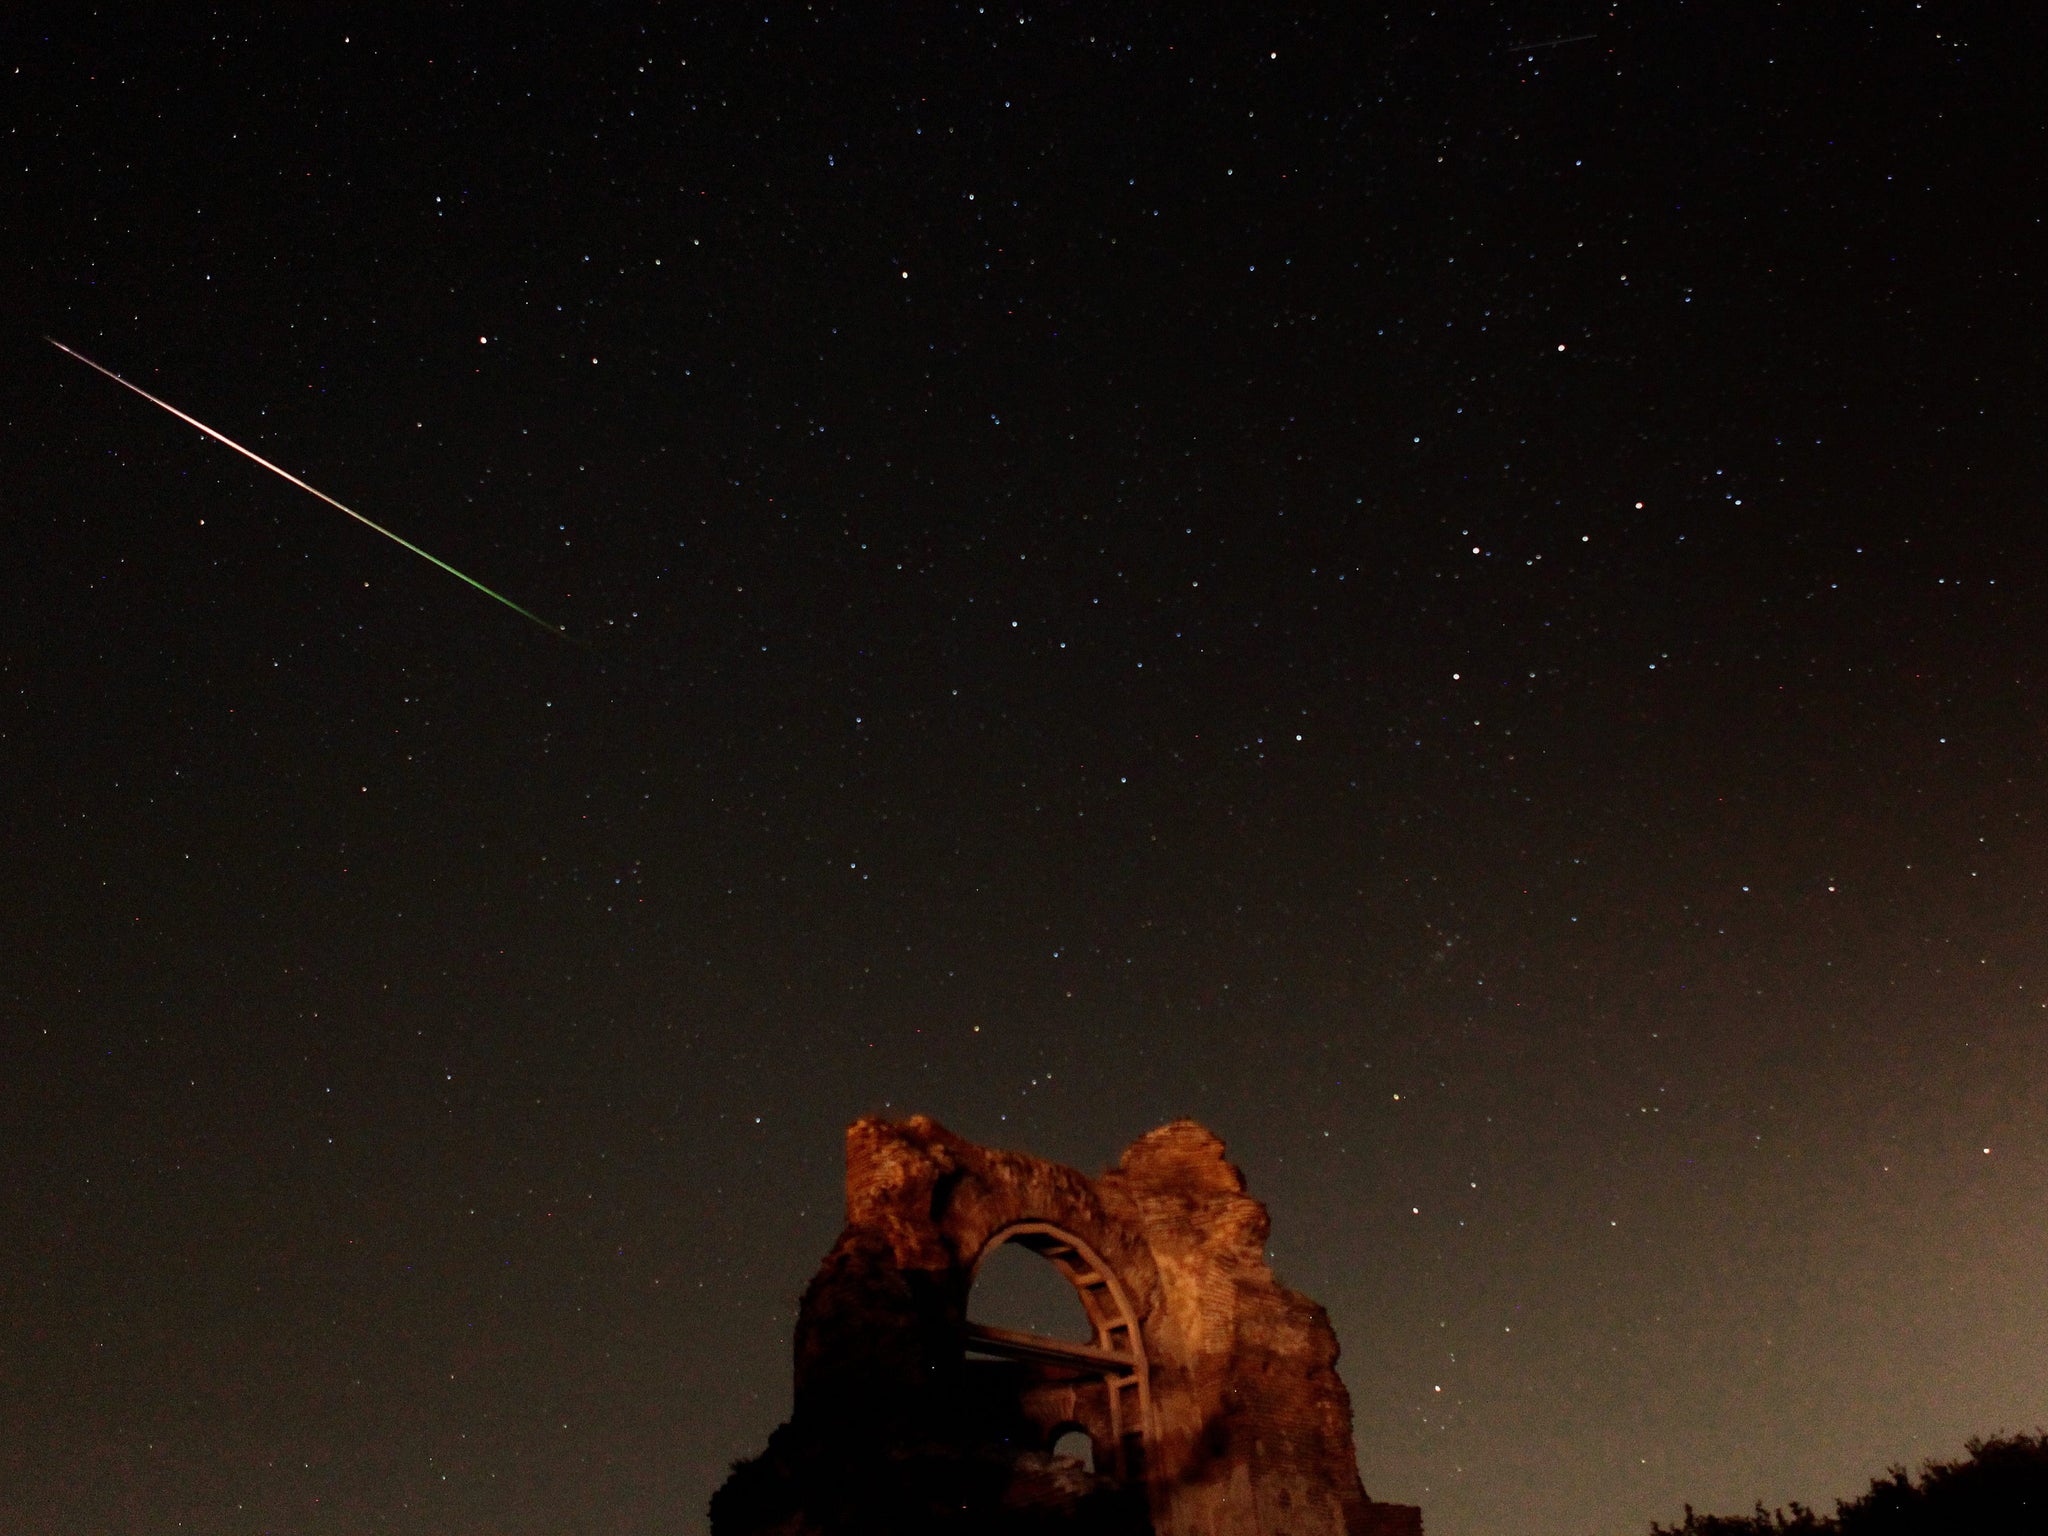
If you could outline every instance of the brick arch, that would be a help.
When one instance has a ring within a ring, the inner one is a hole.
[[[1090,1435],[1097,1469],[1110,1469],[1120,1482],[1142,1481],[1148,1446],[1154,1435],[1151,1368],[1139,1312],[1112,1262],[1084,1238],[1052,1221],[1023,1218],[988,1235],[971,1263],[970,1284],[991,1252],[1013,1243],[1046,1259],[1077,1292],[1094,1334],[1088,1345],[966,1323],[963,1342],[965,1350],[1072,1373],[1077,1380],[1100,1379],[1103,1411],[1092,1424],[1070,1414],[1045,1427],[1047,1446],[1067,1427],[1079,1428]],[[1053,1413],[1074,1405],[1040,1386],[1037,1394],[1046,1398]]]

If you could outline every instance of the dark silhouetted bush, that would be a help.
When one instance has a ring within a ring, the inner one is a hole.
[[[1768,1536],[1772,1533],[1793,1533],[1797,1536],[2048,1536],[2048,1433],[2037,1433],[1969,1441],[1965,1460],[1926,1463],[1917,1481],[1897,1465],[1856,1499],[1838,1502],[1835,1516],[1825,1518],[1794,1502],[1787,1511],[1766,1511],[1760,1503],[1749,1516],[1698,1515],[1689,1505],[1681,1526],[1652,1525],[1652,1536]]]
[[[1768,1511],[1759,1503],[1751,1516],[1698,1515],[1688,1504],[1683,1525],[1669,1527],[1653,1523],[1651,1536],[1763,1536],[1767,1533],[1796,1533],[1800,1535],[1837,1532],[1838,1526],[1834,1520],[1821,1517],[1794,1501],[1789,1516],[1784,1510]]]

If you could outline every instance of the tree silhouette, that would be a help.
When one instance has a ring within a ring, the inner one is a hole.
[[[1775,1532],[1802,1536],[2028,1536],[2048,1533],[2048,1433],[2034,1433],[1969,1440],[1965,1460],[1925,1463],[1917,1481],[1896,1464],[1862,1496],[1838,1503],[1835,1515],[1827,1518],[1794,1501],[1787,1510],[1767,1510],[1760,1504],[1747,1516],[1699,1515],[1688,1504],[1682,1525],[1652,1524],[1652,1536],[1769,1536]]]

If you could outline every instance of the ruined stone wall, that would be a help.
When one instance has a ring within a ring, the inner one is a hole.
[[[1247,1536],[1285,1531],[1294,1536],[1362,1531],[1366,1501],[1354,1461],[1349,1396],[1335,1369],[1337,1342],[1322,1307],[1278,1284],[1264,1255],[1270,1220],[1213,1134],[1184,1120],[1142,1137],[1101,1181],[1106,1194],[1129,1202],[1159,1269],[1162,1305],[1159,1332],[1178,1335],[1176,1346],[1155,1370],[1163,1492],[1157,1515],[1161,1531]]]
[[[740,1466],[712,1504],[714,1536],[858,1532],[1083,1530],[1164,1536],[1421,1536],[1419,1510],[1368,1502],[1355,1469],[1349,1397],[1335,1370],[1337,1343],[1323,1308],[1278,1284],[1264,1256],[1270,1220],[1213,1134],[1187,1120],[1148,1133],[1099,1181],[1043,1159],[975,1146],[918,1116],[902,1123],[863,1118],[847,1132],[848,1224],[803,1300],[796,1337],[796,1411],[760,1458]],[[1027,1222],[1058,1230],[1032,1239],[1091,1253],[1104,1270],[1090,1315],[1133,1318],[1136,1338],[1102,1336],[1143,1366],[1118,1372],[1135,1389],[1118,1397],[1132,1450],[1121,1478],[1046,1456],[1046,1440],[1063,1415],[1099,1434],[1108,1388],[1062,1369],[965,1359],[967,1294],[983,1251]]]

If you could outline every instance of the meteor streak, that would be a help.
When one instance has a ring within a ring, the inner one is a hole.
[[[549,622],[392,531],[384,527],[214,429],[50,336],[43,338],[53,346],[200,431],[204,435],[238,453],[490,597],[550,633],[564,639],[571,638],[563,628]]]
[[[1530,53],[1539,49],[1559,47],[1578,42],[1597,39],[1598,34],[1580,34],[1546,41],[1529,42],[1510,46],[1498,51],[1514,53]]]

